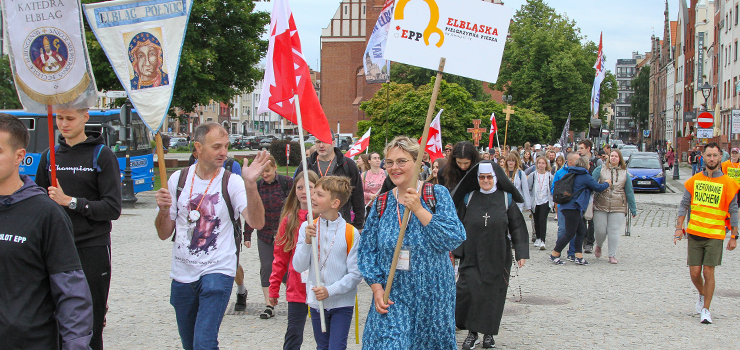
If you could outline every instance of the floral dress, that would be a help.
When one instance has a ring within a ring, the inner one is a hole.
[[[435,185],[434,190],[437,203],[431,222],[424,227],[415,216],[411,216],[404,239],[404,248],[410,251],[410,260],[408,272],[397,268],[389,299],[395,303],[390,306],[387,313],[382,315],[375,311],[374,301],[370,308],[363,333],[363,349],[397,350],[402,349],[437,350],[456,349],[455,330],[455,317],[456,287],[453,269],[448,253],[458,247],[466,238],[465,230],[457,215],[451,196],[445,186]],[[391,190],[382,218],[378,218],[376,205],[372,206],[361,236],[358,251],[358,266],[367,284],[379,283],[385,288],[400,228],[399,219],[403,217],[405,206],[397,206],[397,200]],[[430,210],[423,200],[422,205],[426,210]]]

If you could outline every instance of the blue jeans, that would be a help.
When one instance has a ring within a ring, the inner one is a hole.
[[[325,315],[326,333],[321,333],[320,316],[319,310],[311,308],[311,318],[314,332],[314,336],[317,346],[316,350],[342,350],[347,348],[347,340],[350,326],[352,321],[353,307],[341,307],[328,310],[325,310]]]
[[[696,174],[698,171],[699,173],[699,164],[697,163],[693,164],[692,162],[692,176]]]
[[[565,219],[562,213],[562,210],[559,209],[557,213],[558,221],[558,230],[557,235],[558,239],[563,236],[565,235]],[[575,238],[571,239],[567,253],[568,256],[574,256],[575,254]]]
[[[571,247],[575,247],[575,253],[581,253],[581,246],[587,231],[586,224],[583,219],[583,213],[577,209],[570,209],[566,210],[562,210],[565,221],[566,228],[564,236],[558,238],[555,246],[554,251],[560,253],[571,240],[575,237],[575,244],[570,244]]]
[[[181,283],[173,280],[171,286],[171,294],[170,303],[175,308],[177,324],[184,350],[209,350],[218,349],[218,333],[231,293],[234,277],[227,276],[222,274],[208,274],[201,277],[198,281],[190,283]]]
[[[306,303],[288,302],[288,322],[283,349],[286,350],[300,350],[302,344],[305,325],[308,312],[308,307]]]

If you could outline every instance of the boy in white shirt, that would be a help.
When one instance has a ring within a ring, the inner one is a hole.
[[[311,199],[313,212],[318,218],[312,223],[304,222],[299,231],[299,237],[293,261],[294,270],[305,276],[307,292],[307,302],[310,307],[315,339],[319,350],[346,349],[353,308],[358,285],[362,278],[357,265],[357,247],[359,232],[339,215],[339,210],[347,201],[351,194],[352,187],[348,178],[339,176],[324,176],[317,182]],[[318,285],[315,279],[315,267],[311,260],[311,245],[314,239],[318,241],[318,251],[319,271],[322,283]],[[320,321],[319,301],[323,301],[327,333],[321,333]]]

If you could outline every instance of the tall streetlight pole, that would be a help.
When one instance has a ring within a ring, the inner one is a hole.
[[[675,140],[673,152],[674,152],[673,177],[674,180],[679,180],[679,169],[680,159],[678,131],[678,126],[679,124],[678,119],[680,115],[679,111],[681,107],[681,104],[677,99],[674,105],[674,110],[676,111],[676,115],[674,119],[674,140]]]

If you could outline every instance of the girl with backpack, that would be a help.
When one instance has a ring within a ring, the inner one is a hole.
[[[521,169],[521,164],[518,155],[512,152],[507,155],[504,169],[507,176],[524,199],[524,203],[517,203],[520,211],[524,212],[524,210],[531,210],[531,201],[525,173]]]
[[[292,260],[298,239],[298,232],[302,223],[306,221],[308,212],[307,193],[303,179],[303,171],[296,177],[301,180],[295,182],[286,199],[280,219],[280,224],[275,240],[269,290],[269,305],[275,307],[278,303],[281,282],[287,271],[286,297],[288,304],[288,323],[283,348],[285,350],[300,350],[303,340],[303,333],[308,312],[306,301],[306,286],[301,274],[297,273],[293,267]],[[311,192],[319,178],[315,172],[309,170],[308,175]]]
[[[548,214],[554,205],[552,198],[552,194],[550,190],[552,183],[553,176],[550,171],[550,166],[547,159],[541,156],[536,159],[536,171],[530,174],[528,178],[528,187],[530,191],[530,196],[532,200],[534,228],[536,239],[534,246],[545,251],[546,230]]]
[[[262,178],[257,181],[257,186],[265,211],[265,225],[261,230],[257,230],[257,244],[260,261],[260,275],[263,294],[266,305],[266,309],[260,314],[260,318],[264,319],[268,319],[274,316],[274,308],[271,304],[269,298],[270,276],[272,271],[272,267],[274,246],[274,240],[280,221],[280,215],[287,195],[294,183],[292,178],[277,174],[277,169],[275,157],[269,156],[269,163],[262,172]],[[251,233],[253,229],[245,224],[244,237],[245,241],[251,241]]]

